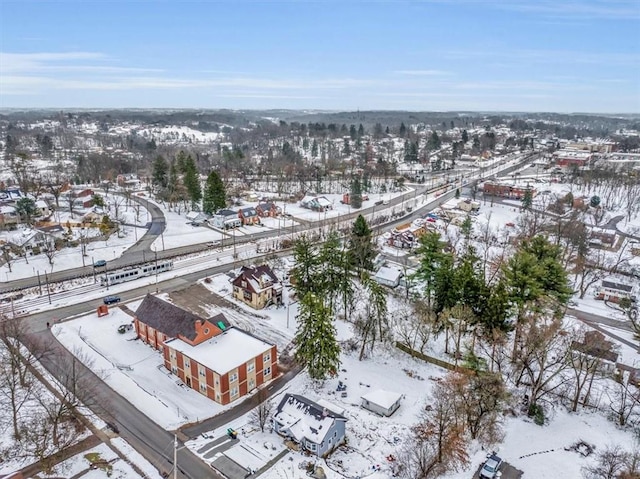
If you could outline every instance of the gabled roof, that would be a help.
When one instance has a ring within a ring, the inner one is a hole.
[[[255,207],[263,211],[267,211],[273,209],[275,206],[276,205],[272,202],[262,202],[264,203],[260,203]]]
[[[246,217],[257,216],[257,212],[255,208],[253,207],[249,207],[245,208],[241,208],[240,210],[242,214],[243,217]]]
[[[136,317],[140,321],[171,338],[176,338],[180,336],[192,341],[197,337],[196,326],[196,322],[201,322],[208,321],[217,327],[218,323],[221,322],[226,326],[222,329],[230,328],[230,324],[223,314],[221,313],[207,319],[202,318],[171,303],[151,294],[147,295],[136,311]]]
[[[240,273],[231,283],[235,286],[240,286],[242,280],[246,281],[248,289],[255,293],[257,293],[280,282],[277,277],[267,265],[262,265],[260,266],[243,266]],[[261,278],[262,280],[262,284],[267,284],[267,287],[261,287]]]
[[[347,418],[303,396],[287,393],[283,398],[277,407],[274,419],[284,427],[299,443],[305,438],[313,443],[320,444],[329,432],[332,424],[336,421],[347,421]]]
[[[220,209],[216,214],[216,216],[233,216],[237,217],[238,214],[237,211],[235,211],[228,209]]]

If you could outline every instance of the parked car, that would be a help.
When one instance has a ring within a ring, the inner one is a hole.
[[[94,261],[93,266],[94,268],[105,267],[106,267],[107,263],[106,260],[99,260],[95,262]]]
[[[487,459],[485,463],[480,471],[479,476],[482,479],[494,479],[498,478],[503,474],[498,470],[502,464],[502,459],[495,454],[491,454]]]
[[[117,303],[121,301],[121,299],[120,297],[115,295],[110,295],[112,296],[108,296],[104,297],[103,301],[105,305],[109,305]]]

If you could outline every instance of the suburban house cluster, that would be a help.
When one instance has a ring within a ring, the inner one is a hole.
[[[102,218],[102,214],[95,213],[99,210],[93,207],[94,203],[94,191],[90,189],[73,189],[68,185],[62,187],[57,199],[50,193],[44,193],[37,199],[24,193],[17,187],[0,189],[0,229],[7,230],[2,236],[0,243],[4,255],[28,257],[48,251],[53,248],[62,241],[71,239],[68,233],[70,228],[82,227],[99,222]],[[34,202],[36,210],[28,221],[19,214],[17,204],[22,198],[31,198]],[[57,210],[71,210],[79,214],[78,221],[62,223],[54,219],[53,214]]]
[[[224,230],[236,228],[243,226],[253,225],[257,225],[261,223],[261,218],[276,217],[281,214],[281,208],[276,206],[274,202],[265,200],[260,202],[255,206],[249,206],[237,209],[225,208],[218,211],[213,215],[208,215],[204,213],[192,211],[187,214],[187,218],[193,225],[200,225],[204,223],[209,223],[212,227]]]
[[[148,294],[135,312],[134,325],[137,337],[155,349],[162,352],[166,369],[178,377],[186,385],[220,404],[227,404],[247,394],[278,375],[277,352],[276,346],[230,324],[223,314],[218,314],[209,318],[203,318],[183,309],[159,296]]]

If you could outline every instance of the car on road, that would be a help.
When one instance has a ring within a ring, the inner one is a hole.
[[[109,305],[117,303],[121,301],[121,297],[115,295],[111,295],[109,296],[104,297],[103,301],[105,305]]]
[[[220,242],[218,241],[210,241],[212,242],[208,242],[207,245],[208,248],[212,248],[220,246]]]
[[[107,263],[106,260],[98,260],[93,263],[93,267],[96,268],[102,267],[106,267]]]
[[[499,469],[502,464],[502,459],[495,454],[491,454],[487,459],[480,471],[479,475],[480,479],[494,479],[498,478],[502,475]]]

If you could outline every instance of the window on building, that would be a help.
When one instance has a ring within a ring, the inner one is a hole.
[[[237,396],[239,393],[239,388],[236,386],[231,389],[230,395],[232,398]]]
[[[205,394],[207,390],[206,383],[200,382],[199,384],[199,388],[202,393]]]
[[[171,371],[172,369],[172,373],[177,375],[178,373],[177,367],[176,366],[172,366]]]
[[[248,386],[249,390],[253,389],[255,386],[255,381],[253,378],[249,380]]]
[[[236,382],[238,378],[238,374],[236,373],[231,373],[229,376],[229,382],[231,383]]]
[[[184,358],[184,368],[186,369],[190,369],[190,360],[188,358]]]
[[[251,372],[255,370],[255,364],[256,363],[252,362],[247,365],[247,372]]]
[[[218,386],[219,386],[219,377],[216,376],[215,379],[215,385]]]
[[[263,362],[266,363],[270,362],[271,360],[271,356],[270,352],[266,353],[265,353],[263,357]]]
[[[205,368],[201,365],[199,365],[199,376],[204,377],[206,377],[206,372]]]
[[[264,369],[264,376],[270,376],[271,372],[271,367],[269,366]]]

